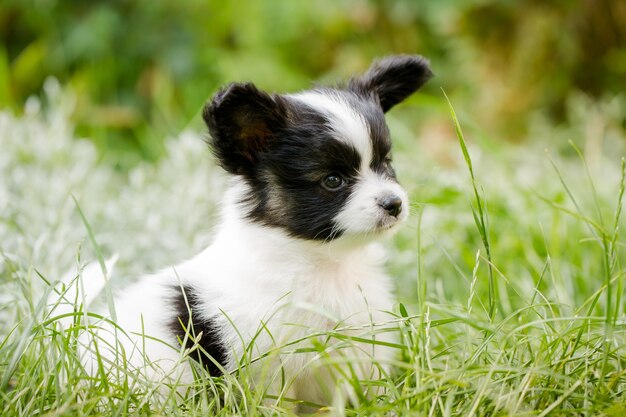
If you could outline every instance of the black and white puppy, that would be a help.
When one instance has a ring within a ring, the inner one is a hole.
[[[391,56],[373,64],[369,70],[340,87],[321,87],[294,94],[269,94],[248,83],[232,83],[217,93],[202,114],[211,135],[208,143],[223,168],[233,177],[223,205],[222,216],[213,244],[192,259],[154,275],[147,276],[115,298],[116,321],[125,336],[104,325],[96,334],[99,354],[110,359],[122,350],[128,361],[154,379],[174,376],[190,382],[192,373],[188,363],[181,363],[181,352],[202,363],[212,376],[232,371],[249,361],[249,369],[276,385],[277,394],[328,405],[340,384],[341,372],[323,362],[350,362],[351,372],[365,379],[379,377],[393,352],[378,343],[351,343],[326,336],[313,341],[308,336],[345,328],[348,335],[391,341],[391,332],[372,332],[373,324],[389,321],[393,302],[390,293],[390,281],[383,271],[384,255],[375,240],[395,230],[408,214],[407,194],[398,183],[392,166],[390,133],[383,114],[420,88],[432,76],[427,60],[419,56]],[[98,364],[93,355],[86,355],[89,370],[95,372]],[[93,346],[93,335],[84,339],[86,347]],[[298,349],[316,345],[317,349]]]

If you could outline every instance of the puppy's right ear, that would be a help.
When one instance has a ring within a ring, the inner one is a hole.
[[[259,153],[268,149],[278,130],[284,127],[286,119],[286,108],[282,99],[276,95],[272,96],[258,89],[251,83],[233,83],[220,90],[204,108],[203,113],[203,118],[208,127],[211,137],[208,142],[222,167],[230,173],[241,175],[251,174]]]
[[[361,94],[372,95],[378,99],[382,109],[385,113],[397,104],[401,102],[423,86],[433,75],[428,60],[418,55],[397,55],[388,57],[374,63],[366,73],[351,80],[348,86],[350,90]]]

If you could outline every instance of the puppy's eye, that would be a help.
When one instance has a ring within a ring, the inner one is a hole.
[[[336,174],[331,174],[327,176],[326,176],[322,182],[322,184],[326,189],[331,191],[335,191],[341,188],[345,183],[345,181],[340,175]]]

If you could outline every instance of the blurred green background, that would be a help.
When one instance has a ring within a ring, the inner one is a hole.
[[[428,57],[437,76],[425,90],[425,94],[411,99],[417,104],[427,104],[419,114],[412,110],[409,122],[412,131],[428,135],[450,129],[440,88],[444,87],[458,111],[475,123],[483,134],[504,141],[525,141],[536,118],[556,126],[570,118],[567,104],[577,97],[588,107],[597,102],[623,101],[626,84],[626,1],[613,0],[496,1],[490,0],[252,1],[164,0],[107,1],[1,0],[0,9],[0,107],[21,112],[28,97],[41,94],[45,79],[51,75],[76,93],[78,102],[72,117],[79,135],[94,139],[103,158],[124,169],[142,160],[157,160],[164,152],[164,139],[188,127],[202,128],[198,115],[202,105],[220,85],[230,81],[253,81],[263,88],[275,91],[289,91],[307,88],[312,81],[338,81],[367,68],[373,58],[395,53],[419,53]],[[625,112],[620,112],[609,122],[623,134],[626,124]]]

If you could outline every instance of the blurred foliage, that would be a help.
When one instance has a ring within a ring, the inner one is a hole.
[[[46,77],[52,75],[76,91],[79,101],[73,118],[79,134],[93,138],[105,155],[112,156],[117,165],[127,168],[142,159],[155,160],[163,153],[163,139],[190,125],[200,127],[198,113],[202,105],[221,84],[236,80],[252,80],[263,88],[279,91],[307,88],[312,80],[336,81],[366,68],[373,58],[394,53],[420,53],[430,58],[438,78],[425,89],[428,94],[440,96],[439,87],[444,87],[459,109],[464,109],[491,135],[515,140],[527,134],[530,116],[541,111],[556,123],[565,119],[568,98],[575,90],[597,99],[623,93],[626,77],[626,2],[606,0],[558,0],[547,2],[532,0],[362,1],[340,0],[310,1],[251,1],[243,2],[192,0],[180,1],[128,0],[1,0],[0,9],[0,107],[11,107],[19,113],[30,95],[39,95]],[[420,119],[413,120],[413,130],[420,130]],[[624,129],[624,114],[619,121]]]

